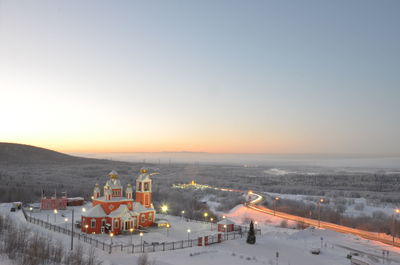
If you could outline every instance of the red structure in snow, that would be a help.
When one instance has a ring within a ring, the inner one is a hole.
[[[234,222],[227,218],[225,218],[223,219],[217,223],[218,225],[218,232],[230,232],[234,231]]]
[[[42,196],[41,201],[41,210],[52,210],[56,209],[63,210],[67,208],[67,204],[68,200],[65,196],[56,198],[56,194],[54,197],[48,197]]]
[[[150,226],[154,223],[155,217],[155,211],[152,202],[152,181],[149,173],[147,169],[141,169],[139,177],[136,180],[136,202],[133,198],[133,188],[129,183],[125,191],[125,196],[123,196],[123,188],[120,182],[117,172],[113,170],[108,174],[109,178],[104,186],[102,197],[99,184],[95,185],[92,202],[93,207],[81,216],[81,231],[87,233],[111,233],[118,234],[124,231],[130,231],[130,229],[137,229]]]

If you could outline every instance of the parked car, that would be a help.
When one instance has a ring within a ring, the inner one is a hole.
[[[314,248],[310,250],[310,253],[315,255],[319,255],[321,251],[319,248]]]
[[[10,210],[10,212],[15,212],[16,210],[16,208],[15,207],[11,207]]]

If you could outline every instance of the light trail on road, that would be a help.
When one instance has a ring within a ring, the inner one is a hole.
[[[236,189],[206,186],[210,188],[223,191],[232,192],[246,193],[250,196],[256,198],[251,198],[251,200],[243,204],[246,207],[253,210],[285,219],[293,221],[300,222],[316,227],[327,229],[346,234],[350,234],[354,235],[359,236],[366,239],[375,241],[397,247],[400,247],[400,243],[397,239],[393,241],[393,237],[382,233],[370,232],[335,224],[331,223],[303,217],[272,210],[263,206],[257,205],[264,200],[263,196],[254,192],[250,190],[240,190]]]
[[[318,223],[320,228],[327,229],[342,233],[356,235],[362,237],[366,239],[372,240],[384,243],[393,246],[400,247],[400,242],[393,241],[392,236],[380,233],[366,231],[335,224],[331,223],[312,219],[289,214],[283,212],[275,211],[256,204],[263,200],[263,196],[260,195],[253,192],[250,194],[258,197],[244,204],[248,208],[260,212],[267,214],[276,216],[285,219],[293,221],[300,222],[313,226],[318,227]]]

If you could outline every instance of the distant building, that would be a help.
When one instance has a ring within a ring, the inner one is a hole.
[[[227,218],[225,218],[223,219],[217,223],[218,227],[218,231],[221,232],[230,232],[234,231],[234,222]]]
[[[66,197],[67,196],[57,197],[56,196],[48,197],[42,196],[41,200],[41,204],[40,209],[43,210],[52,210],[54,209],[63,210],[67,208],[67,204],[68,200]]]
[[[84,198],[82,197],[74,197],[72,198],[67,198],[67,206],[80,206],[84,204]]]
[[[133,190],[132,185],[128,184],[123,197],[123,188],[118,177],[118,173],[113,170],[108,174],[109,178],[104,186],[102,197],[99,184],[96,184],[93,191],[92,208],[82,215],[81,224],[81,231],[87,233],[111,233],[118,234],[124,231],[130,231],[130,229],[139,229],[143,227],[148,227],[154,224],[155,216],[155,211],[152,202],[152,181],[149,173],[147,169],[142,169],[139,176],[136,180],[136,200],[133,199]]]

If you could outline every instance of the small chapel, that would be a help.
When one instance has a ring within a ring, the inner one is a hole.
[[[92,208],[81,215],[81,231],[85,233],[97,234],[102,233],[112,233],[117,234],[146,227],[153,225],[155,218],[155,212],[152,200],[152,181],[149,173],[147,169],[141,169],[139,176],[136,180],[135,195],[135,201],[133,195],[133,188],[131,184],[127,184],[124,195],[123,188],[120,182],[118,174],[114,169],[108,175],[108,179],[103,189],[103,195],[102,197],[100,187],[97,182],[93,191],[92,202]]]

